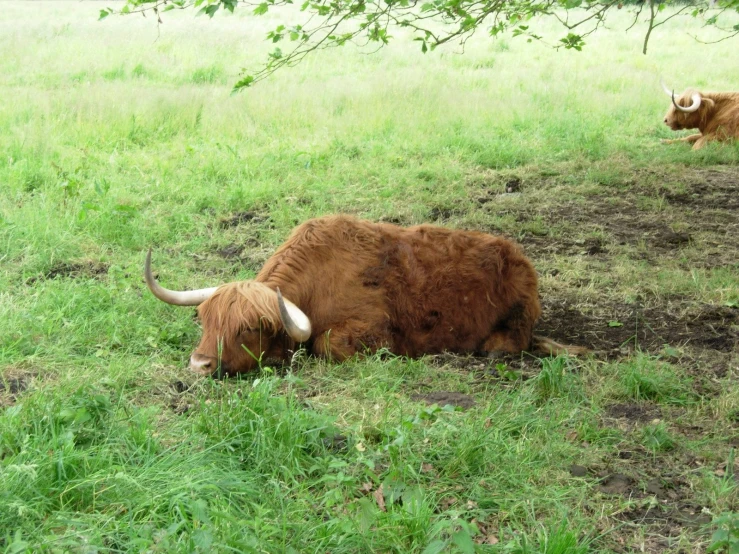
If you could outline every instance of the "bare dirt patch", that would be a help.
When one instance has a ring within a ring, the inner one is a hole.
[[[666,187],[659,190],[671,204],[707,209],[730,210],[739,210],[739,196],[737,192],[739,185],[739,178],[736,168],[714,169],[700,169],[688,170],[684,175],[683,179],[689,183],[686,192],[675,192]]]
[[[25,283],[31,285],[40,280],[49,280],[61,278],[98,278],[107,274],[109,267],[107,263],[86,260],[75,262],[59,262],[55,264],[45,273],[41,276],[30,277]]]
[[[411,395],[412,400],[423,401],[430,405],[437,404],[435,405],[442,406],[449,405],[461,408],[463,410],[468,409],[475,405],[475,401],[473,397],[459,392],[437,391],[424,394],[415,394]]]
[[[631,477],[621,474],[612,474],[606,476],[598,487],[598,490],[604,494],[630,496],[638,491],[635,488],[636,483]]]
[[[5,370],[4,373],[0,378],[0,406],[9,406],[15,404],[19,396],[28,389],[33,379],[36,377],[37,373],[32,371],[26,371],[17,369]]]
[[[480,230],[514,235],[534,260],[553,255],[581,255],[602,257],[606,254],[625,253],[633,258],[652,261],[678,253],[687,259],[691,267],[711,267],[736,266],[739,259],[739,242],[730,238],[739,235],[739,169],[729,166],[720,170],[703,168],[686,170],[676,177],[638,172],[627,190],[608,190],[577,199],[571,198],[544,204],[501,205],[495,201],[507,193],[501,181],[487,186],[475,182],[469,193],[476,209],[499,216],[511,214],[519,226],[499,230],[491,227]],[[550,179],[543,178],[540,183],[528,181],[526,189],[553,187]],[[526,228],[525,223],[539,219],[543,225]],[[685,253],[689,247],[699,247],[695,252]]]
[[[242,245],[234,244],[230,244],[225,247],[221,249],[217,250],[217,254],[223,258],[228,259],[239,258],[245,247]]]
[[[656,407],[643,404],[628,403],[612,404],[606,408],[606,413],[612,418],[619,419],[623,419],[640,422],[646,422],[655,418],[660,412]]]
[[[264,214],[252,211],[241,211],[243,212],[238,212],[220,220],[219,225],[222,229],[236,227],[246,223],[265,223],[269,218],[268,214]]]
[[[639,524],[658,524],[660,532],[669,536],[676,536],[680,534],[684,527],[699,527],[711,522],[711,516],[702,512],[702,507],[692,502],[687,502],[676,505],[650,505],[633,508],[621,514],[623,519]]]
[[[560,300],[549,298],[542,301],[543,315],[536,332],[557,340],[588,347],[609,357],[621,355],[637,346],[644,351],[658,353],[667,345],[682,346],[697,350],[707,349],[725,353],[735,352],[739,341],[739,309],[712,305],[694,305],[688,308],[672,304],[642,308],[637,305],[615,304],[602,304],[598,306],[598,313],[582,311],[574,306],[574,301]]]

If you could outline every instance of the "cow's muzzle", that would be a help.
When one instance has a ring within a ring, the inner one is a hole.
[[[196,353],[192,353],[189,366],[192,371],[202,375],[210,375],[218,368],[217,360],[214,358]]]

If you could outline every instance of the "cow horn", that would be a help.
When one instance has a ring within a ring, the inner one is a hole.
[[[149,249],[146,259],[144,276],[148,287],[157,298],[169,304],[183,306],[195,306],[200,304],[207,299],[216,291],[217,287],[187,291],[174,291],[163,288],[154,278],[151,271],[151,249]]]
[[[683,107],[676,103],[673,95],[673,103],[678,110],[685,113],[691,113],[697,111],[700,107],[702,100],[700,93],[695,92],[691,95],[692,102],[691,106],[687,107]]]
[[[277,291],[279,309],[283,325],[288,335],[294,340],[299,343],[307,341],[311,335],[311,324],[309,319],[303,311],[294,304],[288,300],[284,299],[278,286]]]
[[[672,91],[667,87],[662,79],[660,79],[660,83],[665,93],[666,94],[671,97],[674,97],[674,90]]]

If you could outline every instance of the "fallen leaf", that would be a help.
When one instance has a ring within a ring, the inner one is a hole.
[[[714,471],[714,474],[719,477],[721,477],[725,476],[725,470],[721,469],[718,469]]]
[[[429,463],[423,463],[421,467],[421,471],[424,473],[429,473],[434,472],[434,467]]]
[[[566,434],[567,441],[568,440],[573,442],[577,439],[578,435],[578,432],[576,431],[571,431]]]
[[[358,442],[355,446],[356,450],[360,452],[364,452],[366,449],[362,442]]]
[[[361,490],[364,492],[371,492],[373,488],[373,483],[371,482],[366,482],[362,484]]]
[[[471,510],[477,508],[478,506],[479,505],[475,502],[471,500],[468,500],[466,504],[466,506],[467,510]]]
[[[386,511],[384,496],[383,491],[383,487],[381,484],[380,487],[373,492],[373,497],[377,503],[378,507],[382,512]]]

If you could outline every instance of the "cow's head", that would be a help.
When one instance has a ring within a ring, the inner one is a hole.
[[[151,249],[147,255],[145,267],[145,279],[150,290],[159,299],[169,304],[185,306],[198,306],[198,314],[204,333],[190,360],[190,369],[207,376],[218,370],[230,373],[247,371],[255,367],[261,358],[280,357],[283,353],[287,337],[298,343],[307,341],[311,334],[311,325],[309,319],[295,304],[283,298],[279,290],[274,290],[259,282],[245,281],[230,283],[216,287],[187,291],[173,291],[161,287],[151,273]]]
[[[703,98],[700,92],[689,89],[678,97],[662,82],[663,91],[671,97],[672,103],[664,118],[664,123],[673,130],[677,130],[697,128],[700,126],[701,122],[705,121],[708,112],[714,105],[714,100]]]

